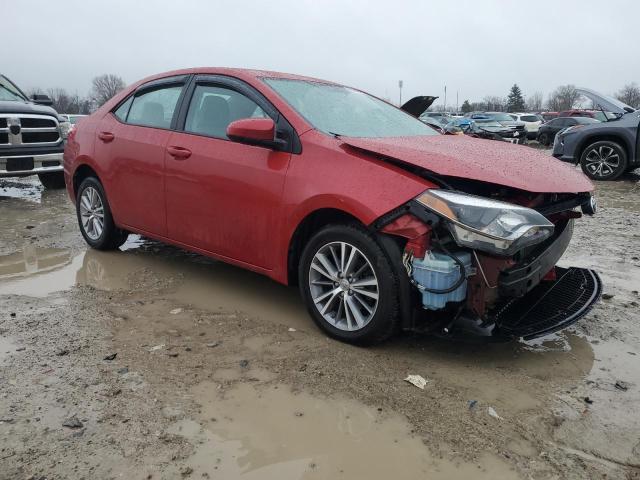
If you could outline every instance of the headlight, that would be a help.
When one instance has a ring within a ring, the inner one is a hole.
[[[59,125],[61,137],[66,140],[70,132],[73,128],[72,124],[69,122],[61,122]]]
[[[500,255],[510,255],[527,246],[541,242],[552,235],[555,226],[535,210],[508,203],[456,192],[434,189],[425,192],[416,198],[418,202],[446,219],[448,227],[456,241],[459,245]]]

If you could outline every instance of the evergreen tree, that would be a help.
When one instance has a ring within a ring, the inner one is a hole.
[[[520,88],[517,84],[514,84],[511,89],[507,101],[507,112],[519,112],[525,110],[525,101]]]
[[[468,113],[472,111],[472,107],[469,101],[470,100],[465,100],[462,105],[461,107],[461,111],[464,113]]]

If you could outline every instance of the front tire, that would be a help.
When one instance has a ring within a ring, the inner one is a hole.
[[[109,206],[104,190],[99,180],[94,177],[88,177],[81,183],[77,193],[76,202],[76,208],[78,221],[81,232],[85,240],[92,248],[100,250],[111,250],[119,248],[126,240],[128,236],[127,232],[116,227]]]
[[[608,140],[595,142],[587,146],[582,153],[580,161],[583,172],[590,178],[594,180],[614,180],[623,174],[627,168],[627,156],[625,151],[619,144]]]
[[[550,145],[549,136],[547,133],[541,133],[538,137],[538,142],[543,145],[546,146]]]
[[[38,174],[39,179],[43,186],[47,189],[60,189],[65,188],[64,172],[55,172],[53,173],[42,173]]]
[[[345,342],[359,344],[370,344],[384,341],[395,331],[399,317],[398,311],[399,305],[398,280],[390,264],[390,260],[373,235],[363,227],[356,225],[329,225],[315,234],[304,248],[299,266],[299,277],[301,294],[311,316],[317,325],[330,336]]]

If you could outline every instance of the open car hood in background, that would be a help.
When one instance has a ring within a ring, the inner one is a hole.
[[[402,105],[400,108],[406,112],[413,116],[418,117],[428,109],[438,97],[436,96],[416,96],[411,99]]]
[[[607,96],[590,89],[584,88],[577,88],[578,93],[588,98],[593,102],[593,108],[597,110],[600,109],[611,112],[621,114],[629,113],[635,111],[635,109],[624,103],[612,97]]]
[[[574,167],[533,149],[505,142],[496,142],[464,136],[433,135],[429,136],[379,138],[365,138],[339,137],[343,143],[365,153],[388,158],[398,162],[420,167],[438,175],[471,179],[537,193],[575,193],[588,192],[594,189],[593,184],[580,172]]]

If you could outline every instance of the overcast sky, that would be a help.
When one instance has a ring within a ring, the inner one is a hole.
[[[379,1],[287,0],[256,1],[220,0],[55,0],[22,0],[5,2],[3,8],[1,72],[23,87],[61,87],[85,95],[95,74],[116,73],[130,83],[153,73],[190,66],[228,66],[266,69],[302,74],[344,83],[398,101],[398,79],[404,80],[403,99],[420,94],[442,95],[447,84],[448,104],[455,104],[457,90],[460,100],[480,100],[487,95],[506,96],[511,85],[518,82],[525,95],[541,90],[545,95],[561,84],[572,83],[612,94],[629,81],[640,81],[639,39],[640,2],[636,0],[580,0],[562,1],[532,0],[504,1],[450,0]]]

